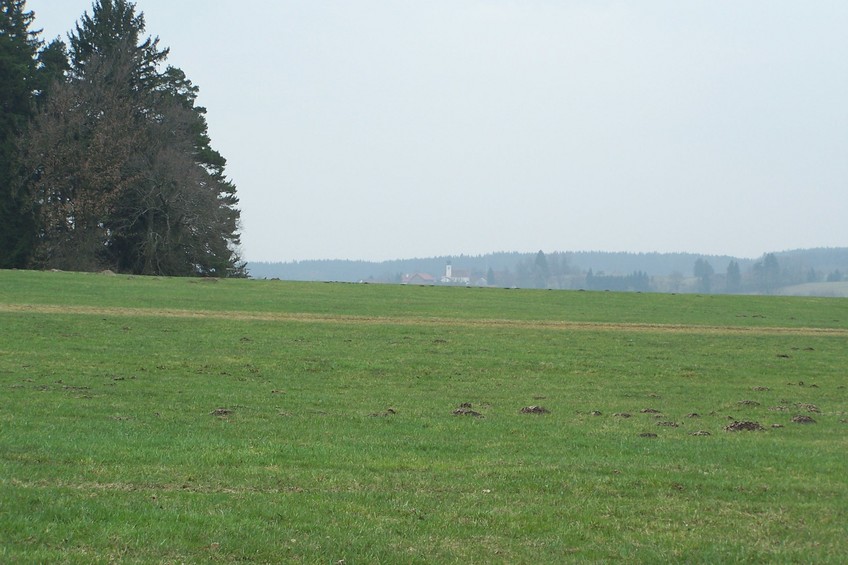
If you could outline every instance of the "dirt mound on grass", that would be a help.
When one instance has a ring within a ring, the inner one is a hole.
[[[388,407],[385,412],[378,412],[370,414],[371,417],[384,417],[391,416],[397,414],[396,408]]]
[[[232,414],[234,412],[230,409],[226,408],[218,408],[209,413],[211,414],[210,415],[221,417],[225,417]]]
[[[805,410],[809,412],[820,413],[820,409],[814,404],[804,403],[796,403],[795,405],[797,408]]]
[[[735,421],[724,428],[726,432],[727,431],[733,432],[738,431],[757,431],[764,430],[763,426],[757,422],[749,421]]]
[[[458,408],[451,413],[454,415],[462,415],[478,417],[482,417],[482,414],[473,410],[466,408]]]
[[[804,415],[796,415],[790,420],[795,423],[806,424],[813,424],[817,422],[811,417]]]
[[[462,403],[459,407],[452,412],[453,415],[457,415],[478,417],[482,417],[482,414],[472,409],[472,403]]]
[[[700,430],[695,432],[690,433],[690,435],[695,436],[709,436],[712,434],[708,431],[704,430]]]
[[[743,406],[759,406],[760,404],[759,402],[751,400],[743,400],[736,403]]]
[[[533,405],[532,406],[528,406],[521,409],[519,413],[526,414],[546,414],[550,412],[549,410],[541,406]]]

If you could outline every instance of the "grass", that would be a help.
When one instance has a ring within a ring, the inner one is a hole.
[[[842,281],[838,282],[805,283],[781,288],[779,293],[784,295],[805,296],[840,297],[848,297],[848,281]]]
[[[0,271],[0,559],[4,562],[377,562],[841,562],[848,551],[847,379],[848,303],[840,299],[628,294],[174,279]],[[759,421],[766,429],[759,432],[725,432],[731,420]],[[484,417],[451,415],[465,401]],[[543,405],[548,415],[519,414],[528,405]],[[816,424],[796,424],[793,415],[812,415]]]

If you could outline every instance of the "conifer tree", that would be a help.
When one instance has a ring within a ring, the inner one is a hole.
[[[25,265],[32,242],[34,228],[31,215],[27,213],[17,189],[17,169],[19,162],[17,151],[18,139],[23,133],[35,109],[33,91],[37,76],[36,59],[39,46],[38,33],[30,30],[35,15],[26,9],[26,0],[0,0],[0,268],[21,267]]]
[[[727,292],[738,292],[741,288],[742,279],[741,272],[738,262],[734,261],[729,262],[726,272],[726,288]]]

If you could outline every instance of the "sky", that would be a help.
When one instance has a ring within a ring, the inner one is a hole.
[[[848,246],[848,3],[843,0],[644,0],[324,0],[136,0],[150,34],[172,50],[168,62],[182,69],[200,90],[199,103],[206,107],[212,144],[228,159],[227,172],[237,186],[242,218],[242,256],[251,262],[332,259],[381,260],[508,251],[574,251],[687,252],[757,258],[767,252],[810,247]],[[91,14],[91,0],[27,0],[45,39],[66,35],[86,9]]]

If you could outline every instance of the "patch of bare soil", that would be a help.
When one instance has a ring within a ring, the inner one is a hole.
[[[391,416],[397,414],[397,412],[394,408],[390,407],[383,412],[379,412],[370,414],[371,417],[384,417]]]
[[[458,408],[451,413],[454,415],[462,415],[478,417],[482,417],[482,414],[471,409],[465,408]]]
[[[599,411],[596,410],[589,413],[593,416],[601,416],[603,412]]]
[[[482,417],[482,414],[472,409],[472,403],[462,403],[459,407],[452,412],[453,415],[457,415],[478,417]]]
[[[814,404],[804,403],[796,403],[795,405],[797,408],[805,410],[809,412],[820,413],[820,409]]]
[[[817,422],[811,417],[806,415],[796,415],[790,420],[795,423],[806,424],[813,424]]]
[[[741,400],[743,401],[738,401],[737,404],[744,406],[759,406],[760,404],[759,402],[751,400]]]
[[[673,428],[679,427],[679,424],[675,422],[671,421],[662,421],[656,423],[657,426],[670,427],[675,427]]]
[[[738,431],[757,431],[764,430],[763,426],[757,422],[749,421],[735,421],[724,428],[726,432],[727,431],[733,432]]]
[[[771,425],[771,428],[777,429],[785,427],[781,424],[776,423]]]
[[[526,414],[546,414],[550,412],[549,410],[541,406],[535,405],[531,405],[533,406],[528,406],[521,409],[519,413]]]
[[[211,414],[210,415],[221,417],[225,417],[230,415],[234,412],[230,409],[226,408],[218,408],[209,413]]]
[[[645,408],[641,410],[640,409],[640,413],[647,414],[658,414],[662,413],[658,410],[651,408]]]
[[[613,416],[624,418],[630,418],[631,416],[631,414],[625,412],[623,413],[614,413]]]
[[[690,413],[685,417],[690,418],[700,418],[700,415],[697,413]]]
[[[712,434],[708,431],[704,430],[698,430],[698,431],[690,433],[690,435],[695,436],[709,436]]]
[[[775,406],[768,408],[768,410],[773,411],[788,411],[788,407],[781,405],[777,405],[779,406]]]
[[[752,387],[753,392],[754,391],[761,392],[769,391],[770,390],[769,387],[761,386],[755,386],[757,387]]]

